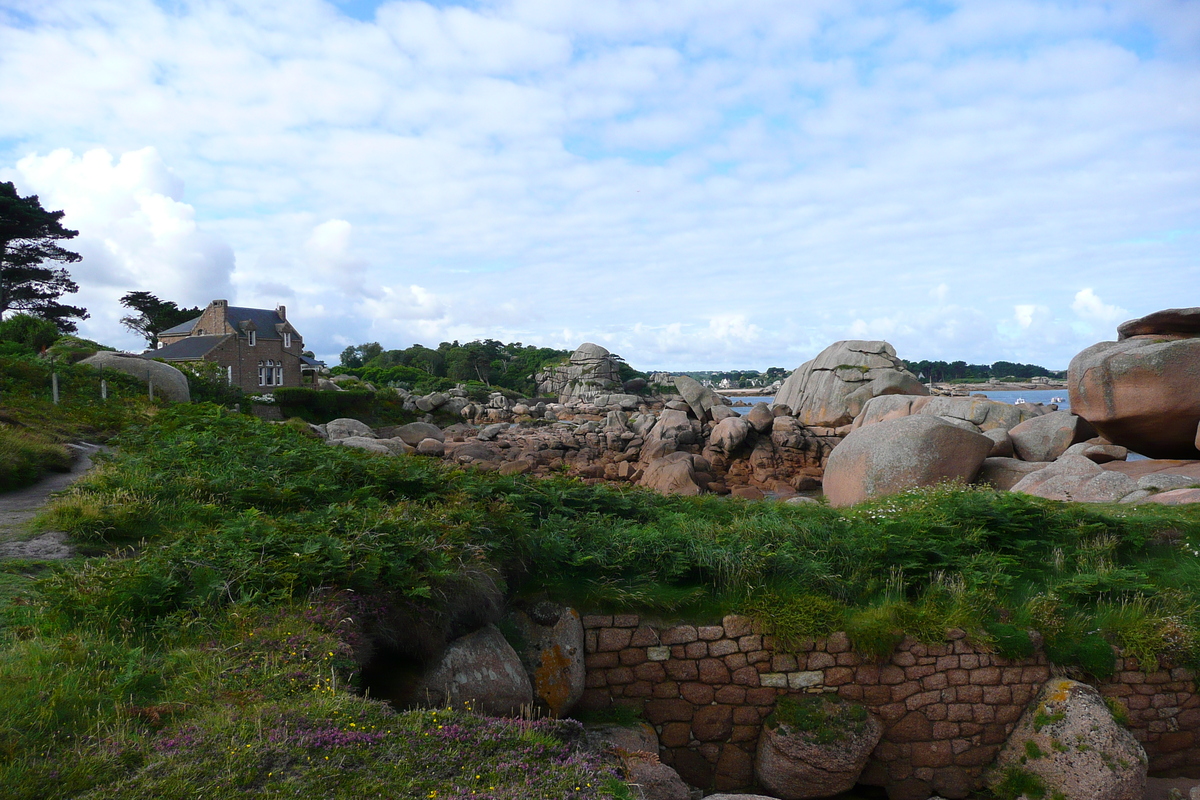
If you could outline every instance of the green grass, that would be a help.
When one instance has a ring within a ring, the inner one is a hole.
[[[0,491],[15,489],[34,483],[46,471],[69,472],[72,458],[66,448],[32,431],[0,427]]]
[[[10,572],[0,650],[0,797],[182,796],[194,790],[268,796],[425,796],[497,786],[494,796],[568,796],[581,781],[580,797],[621,796],[599,767],[570,754],[571,730],[498,726],[461,711],[452,720],[468,739],[442,747],[449,763],[479,765],[482,785],[398,763],[421,763],[424,734],[440,745],[428,714],[393,714],[384,704],[355,695],[356,679],[373,639],[405,643],[418,656],[435,652],[447,621],[475,616],[496,588],[511,598],[553,598],[591,611],[622,610],[704,622],[732,610],[753,613],[786,641],[846,629],[859,652],[882,659],[901,635],[939,642],[951,626],[1012,656],[1026,652],[1028,627],[1040,631],[1052,656],[1102,676],[1114,642],[1137,649],[1144,663],[1196,663],[1200,576],[1190,548],[1200,547],[1200,508],[1066,505],[1022,495],[951,486],[909,492],[850,509],[660,496],[643,490],[458,470],[432,459],[380,456],[322,444],[295,425],[272,425],[210,405],[149,408],[118,437],[118,452],[60,498],[40,522],[66,531],[102,556],[48,567],[39,576]],[[283,733],[331,723],[405,731],[394,741],[356,740],[321,749]],[[529,789],[504,764],[533,762],[541,778]],[[345,777],[345,790],[328,780],[326,754]]]
[[[778,701],[774,710],[763,723],[771,728],[784,726],[791,731],[805,734],[810,741],[822,745],[836,744],[858,735],[865,730],[869,714],[863,706],[842,700],[838,695],[812,695],[801,697],[784,696]]]
[[[32,484],[46,471],[65,471],[70,469],[70,455],[62,444],[76,440],[104,441],[123,428],[130,420],[151,414],[158,408],[144,397],[145,387],[129,376],[107,372],[102,376],[98,370],[63,360],[53,364],[32,354],[32,350],[6,342],[5,352],[0,353],[0,492]],[[59,377],[60,404],[53,404],[52,375],[55,371]],[[109,385],[109,400],[105,402],[100,399],[100,382],[103,378]]]

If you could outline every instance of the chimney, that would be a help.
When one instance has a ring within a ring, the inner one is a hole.
[[[213,300],[212,305],[216,307],[228,307],[228,301],[224,299]]]
[[[277,305],[276,312],[280,319],[286,321],[286,306],[282,305]]]

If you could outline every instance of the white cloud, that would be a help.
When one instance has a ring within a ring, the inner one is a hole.
[[[1022,329],[1028,329],[1033,325],[1035,316],[1039,311],[1045,311],[1049,310],[1034,304],[1019,304],[1014,307],[1014,317],[1018,325]]]
[[[315,227],[304,245],[315,274],[323,281],[327,281],[338,287],[344,295],[359,296],[367,294],[361,282],[367,266],[364,260],[353,256],[350,242],[353,226],[345,220],[335,219],[321,223]]]
[[[37,193],[43,208],[64,210],[64,226],[78,230],[80,235],[66,244],[84,257],[68,269],[82,289],[69,302],[89,308],[93,318],[81,324],[81,332],[133,348],[143,344],[117,324],[123,310],[116,301],[127,291],[146,291],[181,305],[203,305],[213,298],[229,296],[234,257],[231,247],[196,224],[194,208],[182,201],[183,182],[167,168],[154,148],[148,147],[115,158],[105,149],[93,149],[78,157],[65,148],[43,156],[31,155],[17,162],[13,175],[20,194]]]
[[[1179,99],[1200,94],[1197,10],[1172,0],[1127,4],[1018,0],[952,5],[938,15],[916,1],[879,4],[646,0],[484,0],[478,3],[382,2],[368,21],[350,20],[325,0],[262,4],[186,3],[167,11],[149,0],[20,1],[20,25],[0,11],[0,159],[25,190],[49,192],[14,167],[32,153],[50,187],[80,176],[62,201],[90,243],[78,275],[91,293],[96,335],[112,329],[117,284],[141,281],[193,304],[236,289],[239,302],[268,305],[288,297],[289,313],[318,353],[374,338],[393,348],[421,340],[480,336],[575,347],[563,331],[610,345],[637,366],[795,366],[836,338],[889,336],[903,356],[1064,363],[1123,313],[1098,298],[1117,298],[1134,316],[1178,304],[1178,286],[1200,285],[1197,220],[1200,216],[1200,109]],[[69,169],[54,173],[47,155],[66,149]]]
[[[1086,288],[1077,292],[1071,305],[1072,310],[1082,318],[1090,322],[1107,323],[1116,323],[1124,320],[1129,316],[1126,310],[1115,305],[1104,303],[1091,288]]]

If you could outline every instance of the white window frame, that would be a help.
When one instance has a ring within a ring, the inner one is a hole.
[[[258,363],[258,386],[265,386],[265,368],[264,363],[261,359]]]
[[[226,366],[227,376],[227,383],[232,386],[233,383],[233,371],[232,366]]]
[[[248,342],[250,347],[256,346],[256,331],[251,329],[248,333]]]
[[[275,386],[283,386],[283,363],[284,362],[280,361],[275,368]]]
[[[283,345],[285,349],[291,347],[291,333],[285,332],[283,335],[284,343]]]

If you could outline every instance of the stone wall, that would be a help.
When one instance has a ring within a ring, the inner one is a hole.
[[[754,783],[753,759],[763,721],[783,694],[831,692],[864,705],[884,723],[885,732],[860,782],[887,787],[891,800],[922,800],[935,792],[949,798],[961,798],[974,789],[1029,702],[1052,673],[1044,653],[1021,661],[1010,661],[971,645],[961,631],[951,631],[947,642],[929,646],[906,638],[884,663],[869,663],[853,651],[844,632],[804,643],[788,652],[745,617],[728,616],[714,626],[660,626],[633,615],[584,615],[587,677],[580,708],[594,710],[616,704],[636,706],[659,733],[662,759],[695,786],[725,790],[751,788]],[[1200,702],[1193,674],[1185,668],[1142,673],[1132,659],[1118,658],[1118,673],[1099,690],[1126,705],[1134,734],[1148,751],[1151,772],[1200,764]]]

